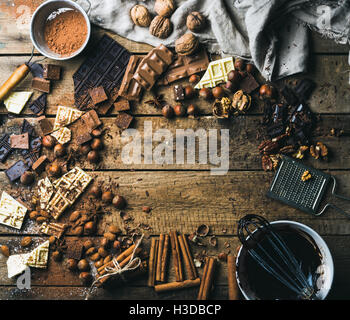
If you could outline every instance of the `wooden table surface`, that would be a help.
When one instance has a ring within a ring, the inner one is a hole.
[[[153,130],[166,128],[173,132],[178,128],[230,129],[230,169],[226,175],[216,176],[210,174],[210,166],[197,164],[173,165],[126,165],[122,163],[120,155],[122,147],[119,131],[115,123],[116,111],[112,112],[102,119],[104,126],[109,128],[109,134],[105,141],[106,146],[102,161],[96,169],[86,162],[81,163],[82,168],[88,170],[97,180],[120,186],[117,191],[128,199],[128,213],[134,217],[134,225],[147,222],[152,228],[151,236],[155,236],[174,229],[187,234],[192,233],[198,225],[205,223],[218,238],[217,248],[206,247],[208,254],[216,256],[221,251],[235,251],[238,244],[236,233],[237,221],[246,214],[259,214],[271,221],[285,219],[301,222],[313,228],[324,237],[333,255],[335,266],[335,279],[329,299],[350,299],[350,221],[332,210],[327,211],[322,217],[315,217],[270,200],[265,195],[274,173],[262,172],[257,146],[260,142],[257,138],[257,129],[262,118],[262,107],[256,102],[248,114],[227,122],[220,122],[211,116],[211,104],[198,99],[193,101],[201,110],[199,119],[178,118],[171,120],[164,119],[158,110],[144,103],[151,97],[147,93],[139,104],[134,104],[132,112],[135,117],[133,127],[143,132],[144,121],[152,121]],[[348,54],[350,46],[341,46],[312,34],[310,41],[312,52],[310,58],[310,69],[307,75],[318,84],[310,102],[311,109],[320,115],[320,128],[315,133],[314,140],[323,142],[330,148],[331,156],[327,163],[310,159],[305,162],[334,174],[339,182],[339,193],[350,195],[350,136],[332,137],[329,133],[331,128],[350,128],[350,95]],[[17,289],[15,280],[7,278],[6,258],[0,255],[0,299],[83,299],[87,289],[81,285],[77,275],[68,271],[62,263],[56,263],[51,258],[47,270],[32,269],[32,287],[29,291]],[[9,7],[2,4],[0,8],[0,83],[4,82],[17,66],[28,60],[32,47],[29,37],[29,20],[22,15],[29,10],[19,6]],[[109,299],[196,299],[197,289],[193,289],[157,295],[153,289],[147,287],[144,278],[110,291],[99,289],[94,298]],[[64,67],[63,79],[54,83],[52,92],[48,97],[47,117],[54,119],[57,105],[74,106],[72,75],[84,59],[83,55],[71,61],[59,63]],[[19,243],[24,234],[32,235],[35,239],[44,237],[38,233],[38,226],[26,219],[21,232],[0,225],[0,244],[6,244],[20,252]],[[106,32],[133,53],[147,53],[151,46],[129,41],[94,26],[92,42],[96,41]],[[227,299],[226,263],[219,263],[212,299]],[[4,173],[5,169],[21,157],[13,153],[4,164],[0,164],[0,190],[14,193],[24,190],[17,185],[10,185]],[[35,119],[26,107],[20,117],[9,119],[6,124],[0,127],[0,133],[17,131],[24,117],[35,126]],[[97,229],[96,243],[110,223],[117,223],[123,226],[118,211],[111,210],[110,214],[105,214]],[[159,89],[170,104],[174,103],[172,96],[172,87]],[[21,90],[30,89],[31,75],[16,89]],[[154,210],[149,214],[143,213],[141,208],[145,205],[151,206]],[[77,239],[68,233],[65,240],[69,243]],[[350,211],[350,203],[339,202],[342,207]],[[192,246],[192,250],[196,253],[204,248]],[[6,114],[6,109],[1,105],[0,112]],[[168,281],[175,278],[171,270]],[[43,1],[28,1],[36,4]],[[83,196],[77,205],[85,200]],[[37,91],[32,98],[39,96]],[[66,213],[62,221],[70,214]],[[227,241],[231,247],[226,248]]]

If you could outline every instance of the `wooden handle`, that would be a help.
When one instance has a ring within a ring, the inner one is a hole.
[[[11,76],[8,79],[0,88],[0,101],[5,99],[8,94],[26,77],[30,70],[28,66],[25,64],[23,64],[15,70]]]

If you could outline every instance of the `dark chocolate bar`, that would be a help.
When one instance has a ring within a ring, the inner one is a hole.
[[[67,247],[66,256],[69,260],[70,259],[80,260],[82,256],[83,252],[83,245],[82,243],[78,241],[74,241],[72,244]]]
[[[75,104],[77,108],[81,110],[94,109],[95,107],[88,92],[89,89],[99,86],[103,86],[109,98],[107,102],[105,102],[98,106],[97,111],[100,114],[106,114],[118,96],[118,91],[131,55],[127,50],[107,35],[104,35],[97,45],[92,49],[83,63],[73,76],[75,96]]]
[[[299,99],[296,96],[294,90],[293,90],[289,87],[286,85],[282,88],[281,92],[285,99],[285,100],[288,105],[293,106],[297,105],[299,103]]]
[[[6,171],[5,169],[5,173],[11,182],[15,181],[15,180],[19,179],[24,172],[28,171],[28,168],[26,164],[21,160],[19,160],[9,168]]]
[[[30,71],[31,73],[34,78],[36,77],[41,78],[43,77],[43,66],[40,64],[36,63],[32,63],[29,65]]]
[[[209,63],[209,59],[206,50],[202,49],[195,54],[187,56],[177,56],[173,63],[169,67],[165,73],[161,76],[157,83],[159,85],[167,85],[171,83],[180,79],[185,78],[197,73],[207,70]]]
[[[98,105],[98,104],[103,102],[107,100],[108,100],[108,98],[104,89],[102,86],[98,86],[100,87],[93,88],[88,90],[90,96],[94,105]]]
[[[32,103],[29,107],[29,108],[33,113],[37,115],[41,115],[44,114],[46,108],[47,100],[47,95],[48,94],[44,93],[41,95],[34,101]]]
[[[259,88],[259,84],[255,79],[250,73],[246,73],[245,77],[241,80],[239,84],[240,88],[244,92],[249,94],[258,88]]]
[[[12,150],[11,146],[10,145],[10,137],[7,133],[0,138],[0,161],[3,163],[11,152]]]
[[[151,50],[142,60],[137,68],[133,78],[141,85],[147,90],[150,90],[158,79],[167,69],[172,62],[174,58],[173,53],[167,48],[162,44],[157,47]]]
[[[303,79],[299,81],[294,90],[295,90],[295,92],[300,101],[306,101],[310,96],[315,86],[315,84],[312,80],[308,79]]]
[[[175,85],[173,89],[174,93],[174,100],[177,101],[183,101],[185,98],[185,94],[184,89],[182,85]]]
[[[29,136],[33,137],[37,137],[37,135],[34,128],[28,121],[24,119],[22,125],[21,132],[22,134],[27,132],[29,135]]]

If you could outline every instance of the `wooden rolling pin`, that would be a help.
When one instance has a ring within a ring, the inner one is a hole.
[[[13,73],[7,80],[0,88],[0,101],[4,100],[11,91],[26,77],[30,70],[30,69],[27,64],[22,64],[21,66],[16,69]]]

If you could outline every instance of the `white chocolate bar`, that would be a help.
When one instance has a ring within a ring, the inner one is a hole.
[[[51,133],[51,136],[55,137],[59,144],[64,144],[68,143],[71,139],[71,130],[65,127],[62,127],[55,131],[56,132]]]
[[[45,179],[42,179],[38,181],[38,190],[40,197],[40,205],[41,209],[45,209],[54,192],[54,190],[53,186],[47,176]]]
[[[14,113],[19,115],[30,98],[32,96],[33,92],[12,92],[3,102],[8,112]]]
[[[31,267],[37,268],[41,268],[42,269],[47,267],[48,258],[49,250],[49,241],[46,241],[33,250],[29,255],[27,261],[27,265]]]
[[[0,202],[0,223],[17,229],[21,229],[25,215],[26,215],[27,209],[26,207],[17,201],[4,191],[3,191]]]
[[[75,121],[80,118],[83,113],[83,112],[73,108],[62,106],[58,106],[53,131],[57,130],[60,128],[67,126]]]

